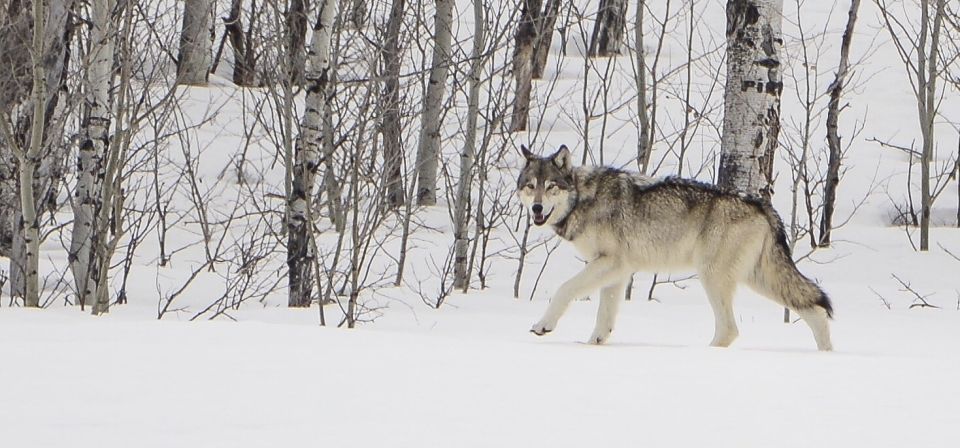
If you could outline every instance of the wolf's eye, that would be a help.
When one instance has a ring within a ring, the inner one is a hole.
[[[552,184],[547,187],[548,192],[549,191],[555,192],[562,188],[557,184]]]
[[[536,187],[532,184],[527,184],[523,187],[528,190],[532,190]]]

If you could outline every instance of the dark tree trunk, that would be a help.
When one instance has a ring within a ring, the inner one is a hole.
[[[540,0],[523,0],[523,8],[516,36],[515,50],[513,57],[513,68],[516,84],[512,119],[510,128],[511,132],[527,130],[528,123],[532,84],[532,73],[534,46],[537,35],[537,26],[541,3]]]
[[[242,6],[243,0],[232,0],[231,7],[228,17],[224,18],[225,30],[233,49],[234,55],[233,82],[239,86],[250,87],[257,86],[256,65],[255,55],[253,49],[247,46],[248,38],[244,32],[242,20]]]
[[[841,42],[841,54],[839,67],[834,80],[830,87],[830,98],[826,126],[829,151],[829,160],[824,192],[823,214],[821,218],[819,247],[830,247],[837,188],[840,181],[839,177],[842,154],[841,142],[838,131],[838,122],[840,110],[840,100],[849,66],[849,51],[858,11],[860,0],[852,0],[848,16],[848,21]]]
[[[389,207],[394,208],[404,205],[405,199],[402,178],[402,172],[403,152],[401,139],[402,133],[400,118],[400,89],[399,78],[401,58],[399,43],[400,32],[405,4],[405,0],[393,0],[382,52],[385,70],[384,76],[385,80],[384,91],[381,108],[383,112],[382,125],[384,166],[386,181],[386,201]]]
[[[301,86],[304,84],[305,59],[306,57],[305,42],[307,25],[307,21],[305,0],[291,0],[286,19],[287,39],[287,50],[288,78],[292,85]]]
[[[532,79],[541,79],[548,59],[549,51],[552,43],[552,39],[561,0],[547,0],[543,13],[538,20],[537,35],[534,51],[532,74]]]
[[[627,1],[623,0],[601,0],[588,52],[589,56],[608,56],[620,54],[625,32]]]

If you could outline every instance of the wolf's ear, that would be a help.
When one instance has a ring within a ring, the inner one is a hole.
[[[572,169],[572,158],[569,150],[566,145],[561,145],[558,151],[551,156],[551,159],[558,168],[562,170],[568,170]]]
[[[521,151],[526,161],[530,161],[536,159],[536,155],[531,152],[525,145],[521,144]]]

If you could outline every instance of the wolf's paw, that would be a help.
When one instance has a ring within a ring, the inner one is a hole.
[[[534,324],[530,331],[538,336],[542,336],[553,331],[554,327],[553,325],[549,325],[543,322],[539,322]]]
[[[607,340],[612,332],[612,330],[605,331],[595,331],[590,337],[588,341],[589,344],[598,345],[603,345]]]

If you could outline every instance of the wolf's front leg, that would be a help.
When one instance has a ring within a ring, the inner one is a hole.
[[[588,295],[590,292],[614,282],[619,273],[613,261],[608,257],[600,257],[588,263],[583,270],[560,286],[550,303],[543,317],[529,330],[538,335],[543,335],[552,331],[556,328],[557,322],[564,313],[572,300]]]
[[[606,342],[613,330],[620,303],[624,298],[624,294],[626,286],[626,282],[619,282],[613,285],[605,287],[601,289],[600,299],[595,328],[588,342],[592,344],[600,345]]]

